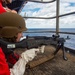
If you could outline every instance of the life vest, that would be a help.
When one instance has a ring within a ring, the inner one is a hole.
[[[5,56],[1,48],[0,49],[0,75],[10,75],[10,71],[8,65],[6,61]]]
[[[6,59],[8,60],[6,61],[10,64],[12,64],[8,66],[11,67],[18,61],[19,57],[19,55],[15,53],[14,54],[14,50],[9,49],[4,45],[0,44],[0,48],[1,47]]]

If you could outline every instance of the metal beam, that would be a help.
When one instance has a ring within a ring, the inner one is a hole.
[[[25,1],[31,2],[42,3],[51,3],[57,1],[55,0],[50,1],[46,1],[44,2],[43,0],[39,1],[31,0],[27,0]]]
[[[59,32],[58,34],[59,30],[59,0],[57,0],[56,3],[56,35],[59,35]]]
[[[56,17],[57,16],[51,17],[31,17],[25,16],[22,18],[31,19],[55,19]],[[75,14],[75,11],[72,12],[60,15],[57,17],[62,17],[70,15]]]

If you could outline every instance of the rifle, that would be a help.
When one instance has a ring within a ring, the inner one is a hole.
[[[4,41],[3,39],[0,39],[0,43],[2,48],[5,48],[9,51],[8,52],[9,54],[11,49],[12,51],[11,52],[16,48],[25,48],[29,49],[34,48],[38,48],[39,46],[46,45],[52,45],[57,46],[55,51],[54,54],[55,56],[57,53],[60,49],[60,47],[63,51],[63,59],[66,60],[67,60],[65,53],[65,50],[64,45],[65,39],[63,38],[59,38],[59,36],[57,36],[53,35],[52,37],[40,36],[30,36],[32,37],[28,36],[27,35],[26,39],[21,40],[23,41],[13,43],[11,42]],[[3,52],[7,54],[7,52],[3,49],[5,51]]]

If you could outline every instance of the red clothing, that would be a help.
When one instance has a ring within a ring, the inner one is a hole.
[[[10,75],[10,71],[8,65],[6,61],[5,56],[1,48],[0,49],[0,75]]]
[[[9,57],[8,62],[12,64],[14,64],[18,61],[16,60],[11,56],[13,55],[9,55]],[[6,11],[3,7],[1,1],[1,0],[0,1],[0,14],[6,12]],[[16,54],[14,54],[17,59],[20,57]]]
[[[0,1],[0,14],[6,12],[6,11],[3,7]]]
[[[14,56],[11,54],[10,53],[7,61],[11,64],[14,65],[18,60],[19,59],[19,55],[15,53],[14,52]]]
[[[8,62],[12,64],[14,64],[18,61],[11,56],[13,55],[9,55],[9,57]],[[6,12],[6,11],[3,7],[1,1],[1,0],[0,1],[0,14]],[[15,54],[14,54],[17,59],[19,59],[19,55]]]
[[[0,75],[10,75],[10,70],[6,61],[5,56],[1,48],[0,49]],[[1,0],[0,3],[0,14],[6,12],[1,3]]]

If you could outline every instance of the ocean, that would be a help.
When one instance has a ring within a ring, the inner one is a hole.
[[[55,29],[53,28],[43,28],[45,29],[41,28],[36,28],[38,29],[31,28],[33,29],[28,29],[27,31],[22,34],[25,36],[43,36],[52,37],[50,36],[55,35],[55,33],[51,33],[47,31],[55,31]],[[59,34],[61,38],[62,37],[66,39],[68,35],[70,39],[67,39],[65,43],[65,47],[68,47],[75,50],[75,35],[69,34]],[[75,28],[60,28],[60,31],[63,32],[75,32]]]

